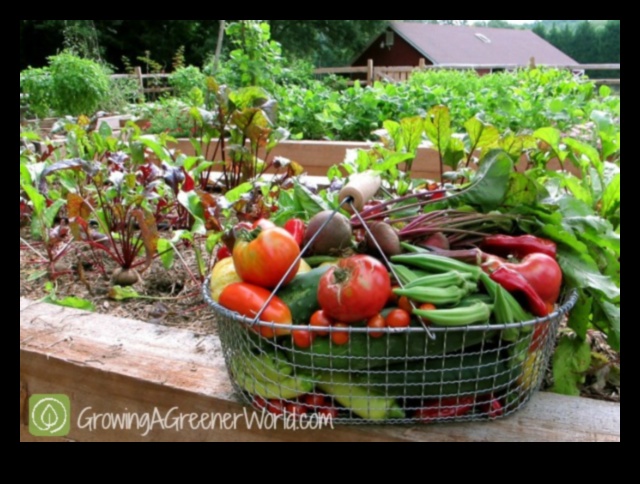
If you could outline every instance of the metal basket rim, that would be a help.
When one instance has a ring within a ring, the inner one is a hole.
[[[516,323],[487,325],[473,325],[458,327],[445,327],[429,326],[429,331],[435,334],[444,333],[478,331],[482,332],[493,331],[500,331],[509,329],[522,328],[548,323],[564,316],[573,308],[578,299],[578,292],[575,288],[565,291],[563,304],[550,314],[544,317]],[[210,295],[210,287],[211,275],[203,282],[202,291],[203,298],[212,309],[216,315],[233,320],[250,327],[254,326],[258,328],[282,329],[284,325],[260,320],[256,322],[252,319],[229,310],[215,302]],[[301,330],[325,332],[372,333],[394,334],[417,333],[427,333],[427,329],[421,326],[402,328],[379,328],[357,327],[352,326],[337,328],[312,327],[308,325],[286,325],[286,330]]]

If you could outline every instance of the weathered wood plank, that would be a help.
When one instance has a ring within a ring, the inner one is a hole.
[[[528,407],[511,418],[491,423],[454,424],[434,426],[372,427],[346,426],[305,432],[288,430],[281,425],[273,430],[258,430],[244,419],[244,408],[235,401],[225,367],[219,340],[214,334],[198,335],[187,331],[52,306],[20,299],[20,384],[21,410],[20,441],[46,440],[29,436],[26,407],[29,394],[60,393],[69,395],[72,403],[72,432],[60,441],[620,441],[620,405],[544,394],[537,395]],[[78,427],[88,421],[79,418],[81,410],[90,407],[95,413],[152,413],[156,407],[163,416],[174,407],[178,413],[239,414],[238,427],[232,430],[223,428],[176,431],[155,428],[145,435],[139,430],[94,430]]]

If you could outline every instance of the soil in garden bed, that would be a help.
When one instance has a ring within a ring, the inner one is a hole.
[[[106,276],[96,267],[88,262],[91,258],[81,249],[68,253],[56,267],[59,272],[69,272],[58,277],[54,282],[55,298],[62,299],[68,296],[74,296],[91,302],[95,307],[96,312],[143,321],[149,323],[187,329],[199,334],[215,332],[216,326],[212,311],[203,300],[200,293],[201,284],[193,280],[185,268],[177,260],[172,270],[166,270],[157,259],[147,271],[142,273],[140,282],[134,285],[133,289],[144,298],[129,299],[125,301],[117,301],[111,298],[109,293],[111,288],[110,275],[117,268],[110,260],[103,259]],[[31,280],[45,270],[46,266],[38,263],[41,258],[21,243],[20,254],[20,296],[35,300],[43,299],[50,294],[44,286],[48,280],[47,276]],[[196,267],[195,258],[191,250],[185,249],[180,252],[190,269]],[[38,245],[31,242],[33,248],[38,250]],[[83,267],[78,271],[79,263]]]
[[[176,261],[172,269],[166,270],[157,258],[150,268],[142,274],[141,281],[132,287],[142,298],[117,301],[110,297],[110,274],[117,268],[109,259],[103,259],[106,276],[94,265],[87,263],[92,259],[81,247],[66,255],[55,270],[67,272],[54,281],[55,298],[62,299],[71,295],[92,302],[96,312],[143,321],[149,323],[186,329],[198,334],[215,333],[217,329],[214,314],[201,297],[201,284],[193,279],[182,263]],[[602,334],[593,330],[589,335],[594,357],[592,368],[582,389],[582,396],[609,401],[620,402],[620,355],[611,350]],[[34,300],[40,300],[50,295],[45,286],[48,280],[46,276],[33,279],[47,267],[39,263],[40,257],[21,242],[20,255],[20,296]],[[185,263],[193,271],[196,266],[194,254],[186,248],[180,251]],[[545,377],[544,388],[553,387],[553,375],[550,369]],[[31,244],[34,250],[38,250],[37,244],[28,240],[28,231],[22,230],[20,235]]]

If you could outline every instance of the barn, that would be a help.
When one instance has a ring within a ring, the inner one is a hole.
[[[393,21],[385,30],[374,38],[366,48],[353,62],[352,66],[366,66],[370,59],[377,66],[418,66],[422,61],[427,65],[469,65],[502,66],[529,66],[533,57],[536,64],[553,66],[576,65],[576,61],[531,31],[467,26],[459,26]],[[494,69],[489,67],[478,71],[488,72]]]

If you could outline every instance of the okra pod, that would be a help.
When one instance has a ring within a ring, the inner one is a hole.
[[[437,306],[458,304],[468,293],[465,289],[454,286],[450,286],[445,288],[435,287],[423,287],[415,287],[407,289],[395,289],[394,294],[401,296],[405,296],[411,300],[423,303],[430,303]]]
[[[419,286],[435,287],[462,286],[467,279],[460,272],[454,271],[449,271],[449,272],[438,274],[434,274],[418,278],[406,284],[406,288],[421,287]]]
[[[422,310],[416,309],[412,312],[418,316],[426,319],[435,325],[447,327],[457,327],[471,325],[477,323],[485,323],[489,321],[491,314],[492,306],[479,302],[469,306],[463,306],[450,309]]]
[[[406,285],[413,282],[419,278],[412,270],[405,266],[396,264],[391,264],[391,267],[395,272],[400,280],[399,283]]]
[[[416,253],[414,254],[405,254],[392,257],[392,262],[420,268],[436,272],[442,272],[457,271],[463,273],[467,273],[472,275],[474,280],[478,281],[482,272],[481,268],[476,266],[471,265],[452,259],[427,253]]]

